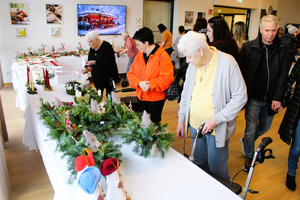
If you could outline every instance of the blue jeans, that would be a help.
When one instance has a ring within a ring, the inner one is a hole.
[[[268,104],[269,103],[260,101],[250,98],[247,103],[246,107],[245,108],[245,113],[246,125],[244,137],[244,149],[246,157],[251,158],[253,157],[254,153],[255,144],[255,140],[269,130],[273,120],[274,116],[275,115],[269,116],[268,115]]]
[[[296,129],[295,135],[292,140],[292,143],[290,147],[288,161],[288,174],[292,176],[296,176],[297,164],[299,160],[300,152],[300,121],[299,119],[298,125]]]
[[[221,148],[216,148],[216,143],[215,136],[209,135],[210,134],[206,134],[200,139],[198,139],[195,151],[195,155],[194,156],[195,160],[194,162],[196,165],[200,165],[205,167],[215,174],[227,180],[231,180],[228,172],[227,164],[229,156],[229,147],[228,149],[229,140],[225,141],[225,146]],[[196,131],[197,130],[190,126],[191,136],[195,137]],[[194,142],[194,140],[192,137],[192,146]]]

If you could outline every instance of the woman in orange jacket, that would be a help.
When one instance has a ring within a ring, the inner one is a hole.
[[[127,75],[129,82],[130,86],[136,89],[136,94],[138,98],[139,111],[142,112],[145,110],[150,114],[151,121],[154,123],[161,122],[161,115],[165,100],[166,100],[166,91],[170,86],[174,80],[173,75],[173,66],[170,58],[167,52],[159,45],[154,43],[154,36],[152,32],[149,28],[145,27],[140,29],[135,33],[133,37],[140,51],[136,56],[133,62]]]

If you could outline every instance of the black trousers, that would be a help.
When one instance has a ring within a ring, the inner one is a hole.
[[[173,48],[171,47],[167,49],[164,50],[169,54],[170,57],[171,52],[172,54]]]
[[[157,123],[161,121],[161,116],[163,108],[165,101],[165,99],[163,100],[151,102],[147,101],[142,101],[138,100],[138,101],[139,112],[143,112],[145,109],[147,113],[150,114],[150,118],[152,122],[156,124]]]

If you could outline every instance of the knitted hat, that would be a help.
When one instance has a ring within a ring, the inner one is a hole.
[[[119,166],[120,166],[120,162],[117,159],[113,158],[109,158],[111,159],[107,159],[102,162],[100,167],[100,171],[103,176],[105,176],[109,175],[115,171],[116,171]]]
[[[289,24],[288,26],[287,24],[288,31],[291,35],[292,34],[299,30],[299,29],[291,24]]]
[[[89,165],[90,166],[94,166],[95,161],[93,157],[93,153],[91,150],[87,156],[82,155],[77,157],[75,160],[75,170],[78,172],[84,169],[87,165],[88,164],[87,161],[88,159]]]
[[[98,168],[94,167],[88,167],[83,171],[78,180],[78,186],[85,192],[89,194],[94,194],[95,191],[97,187],[97,184],[100,180],[101,176],[100,171]]]

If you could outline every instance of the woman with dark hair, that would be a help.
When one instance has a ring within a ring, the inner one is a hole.
[[[161,23],[157,26],[159,31],[159,32],[163,34],[162,37],[160,45],[162,46],[169,55],[171,54],[173,49],[172,46],[172,33],[168,30],[167,30],[166,26]]]
[[[211,46],[214,46],[219,50],[229,54],[233,56],[237,62],[239,55],[239,49],[236,43],[231,36],[227,22],[220,16],[215,16],[217,17],[210,18],[208,21],[207,30],[207,34]]]
[[[197,18],[196,22],[193,27],[193,31],[206,34],[206,33],[207,29],[206,31],[207,25],[207,20],[204,18]]]
[[[129,82],[130,86],[136,89],[136,93],[138,100],[139,111],[142,112],[145,110],[150,114],[151,121],[154,123],[157,123],[161,121],[161,115],[165,100],[166,100],[166,94],[165,90],[169,88],[173,81],[173,66],[170,57],[163,48],[159,45],[154,43],[154,36],[152,32],[149,28],[145,27],[140,29],[135,33],[133,37],[140,52],[136,56],[133,62],[127,75]]]

